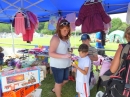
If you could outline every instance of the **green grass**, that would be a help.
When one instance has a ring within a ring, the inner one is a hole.
[[[27,49],[34,48],[34,45],[49,45],[50,41],[50,40],[52,36],[46,36],[48,37],[38,38],[34,38],[33,42],[30,44],[27,43],[22,40],[22,38],[14,38],[15,49],[16,48],[20,48]],[[12,44],[12,38],[0,38],[0,43],[6,43],[4,44],[0,44],[0,46],[8,47],[12,47],[12,45],[8,45],[8,44]],[[74,36],[70,38],[71,46],[73,47],[77,47],[81,44],[80,37],[76,37],[76,39]],[[112,50],[116,50],[118,46],[118,44],[114,43],[106,43],[105,49]],[[111,51],[106,51],[106,54],[112,56],[116,53]],[[78,54],[77,48],[75,51],[74,49],[74,53],[77,54]],[[95,46],[95,43],[91,43],[92,46]],[[26,46],[27,45],[29,46]]]
[[[33,42],[32,42],[30,46],[24,46],[26,45],[30,45],[29,44],[26,44],[28,43],[22,41],[22,38],[16,38],[14,39],[15,47],[16,48],[22,48],[27,49],[34,48],[34,46],[31,46],[32,45],[49,45],[51,37],[52,36],[47,36],[49,37],[38,38],[34,38]],[[52,87],[53,89],[54,81],[53,76],[52,74],[48,74],[44,81],[42,81],[40,89],[41,87],[42,89],[42,97],[56,97],[54,93],[51,92]],[[69,81],[63,88],[62,93],[62,97],[75,97],[76,94],[75,89],[75,82]],[[0,43],[7,43],[5,44],[0,44],[0,46],[6,47],[10,47],[13,45],[5,45],[8,44],[12,44],[12,39],[10,38],[0,38]],[[71,37],[70,42],[71,40],[71,46],[73,47],[77,47],[81,44],[80,37],[75,37],[77,38]],[[118,46],[118,44],[114,43],[106,43],[105,49],[112,50],[116,50]],[[96,85],[91,91],[91,97],[95,97],[96,91]],[[114,56],[115,52],[107,51],[106,50],[106,54],[110,56]],[[78,54],[78,52],[76,48],[74,51],[74,52],[77,56]],[[92,46],[95,46],[95,43],[91,43]],[[15,45],[17,44],[23,44],[21,45]],[[103,90],[102,88],[101,90]]]
[[[52,87],[53,89],[54,84],[53,75],[52,74],[48,74],[47,76],[48,77],[44,79],[46,80],[42,81],[41,85],[42,84],[40,88],[42,88],[42,97],[56,97],[54,93],[52,92],[51,91]],[[62,90],[62,97],[75,97],[77,93],[76,94],[75,85],[77,83],[70,81],[66,84],[65,85]],[[91,97],[95,97],[97,89],[96,91],[96,84],[95,87],[91,90],[90,95],[91,93]],[[103,91],[103,88],[98,89],[102,91]]]

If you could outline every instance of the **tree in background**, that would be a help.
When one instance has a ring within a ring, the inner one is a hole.
[[[130,25],[126,24],[128,23],[122,22],[120,18],[113,18],[111,22],[112,24],[112,26],[109,32],[109,34],[114,31],[116,30],[120,30],[125,31],[125,29]]]
[[[123,22],[122,23],[122,24],[119,28],[118,26],[118,30],[120,30],[125,31],[126,29],[129,25],[127,23]]]
[[[40,33],[43,28],[44,28],[45,22],[40,22],[39,25],[39,27],[37,31],[36,32]]]
[[[113,18],[111,22],[112,24],[112,26],[109,32],[109,34],[113,31],[117,30],[119,26],[120,27],[122,24],[122,22],[120,18]]]
[[[3,32],[5,32],[10,33],[11,31],[11,24],[0,23],[0,33]]]
[[[48,30],[48,22],[46,22],[45,21],[44,26],[41,30],[41,33],[50,35],[54,34],[55,31]]]

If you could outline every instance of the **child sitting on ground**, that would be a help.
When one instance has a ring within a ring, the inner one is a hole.
[[[0,70],[2,70],[3,60],[4,54],[1,52],[4,50],[1,46],[0,48]]]
[[[78,93],[78,97],[90,97],[89,81],[89,80],[91,68],[91,61],[89,57],[87,56],[88,54],[88,46],[85,44],[81,44],[78,49],[79,53],[79,57],[80,56],[78,61],[78,65],[77,66],[74,62],[72,65],[73,66],[77,69],[76,82],[76,92]]]

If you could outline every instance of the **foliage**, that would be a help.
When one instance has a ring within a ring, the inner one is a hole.
[[[11,25],[10,24],[6,24],[0,23],[0,32],[7,32],[7,33],[11,32]]]
[[[124,22],[121,23],[123,24],[119,27],[117,28],[120,30],[125,31],[126,29],[129,25]]]
[[[113,18],[111,22],[112,24],[112,26],[109,32],[109,35],[112,31],[119,30],[125,31],[125,29],[130,25],[126,24],[128,23],[122,22],[120,18]]]
[[[55,31],[48,30],[48,22],[45,22],[44,25],[43,29],[41,29],[41,33],[45,34],[49,34],[50,35],[54,33]]]
[[[111,32],[118,29],[118,26],[119,28],[122,24],[122,22],[120,18],[113,18],[111,22],[112,24],[112,28],[111,26],[110,32]]]

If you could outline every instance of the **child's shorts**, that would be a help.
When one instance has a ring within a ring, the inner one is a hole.
[[[89,87],[89,83],[88,85],[85,83],[77,82],[76,80],[76,93],[77,91],[80,95],[80,97],[89,97],[90,96],[89,91],[90,93]]]

